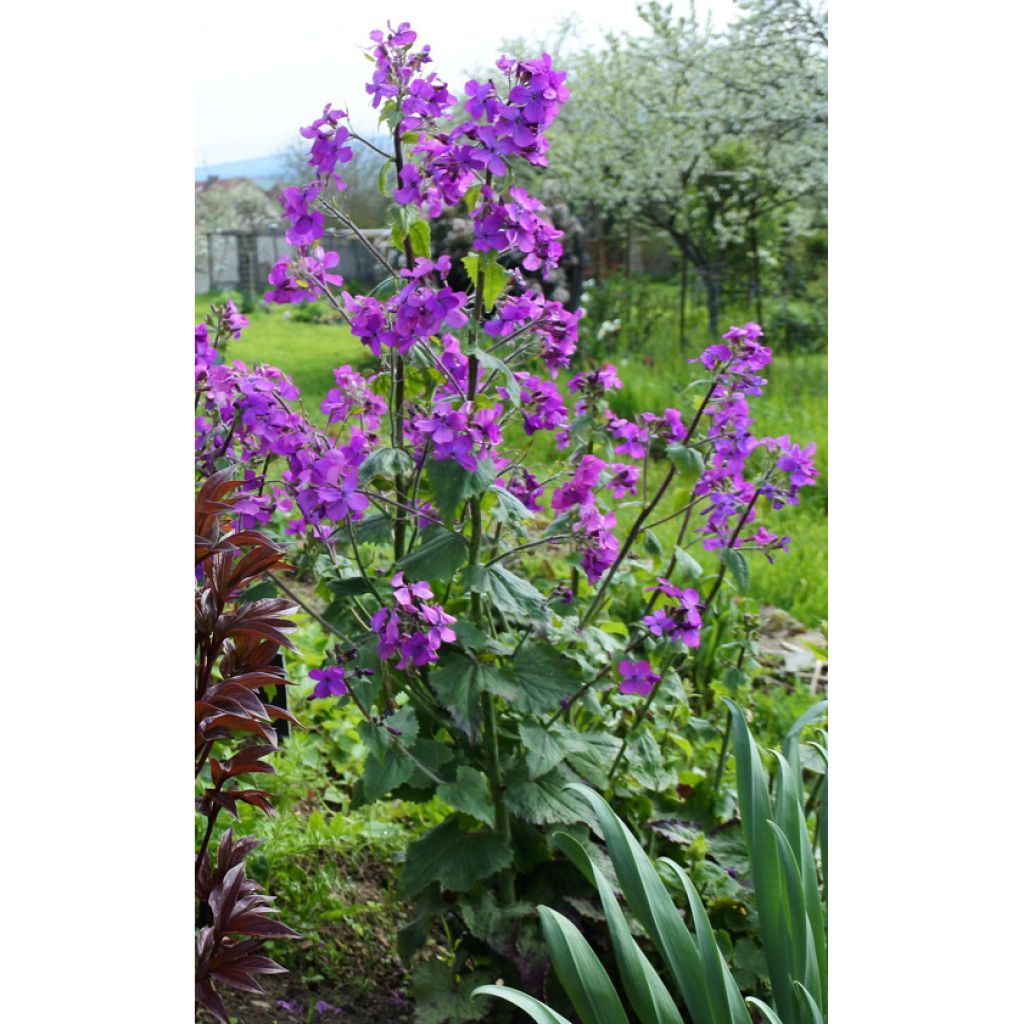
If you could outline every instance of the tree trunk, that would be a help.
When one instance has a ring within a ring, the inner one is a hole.
[[[679,329],[678,334],[680,354],[685,355],[686,349],[686,311],[688,284],[688,272],[689,262],[685,254],[680,251],[680,278],[679,301]]]
[[[718,322],[720,307],[720,286],[713,268],[700,268],[700,273],[705,292],[706,305],[708,316],[708,324],[710,335],[717,340],[719,335]]]
[[[758,246],[759,240],[755,226],[751,233],[752,259],[752,282],[757,323],[764,327],[763,312],[760,263]]]

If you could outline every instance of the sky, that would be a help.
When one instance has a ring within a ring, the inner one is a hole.
[[[397,0],[391,5],[341,3],[323,7],[338,14],[315,19],[307,5],[296,19],[282,13],[280,2],[225,0],[205,5],[196,31],[200,42],[193,74],[195,94],[195,161],[197,166],[277,154],[298,138],[298,126],[310,123],[328,101],[349,111],[356,131],[374,132],[377,120],[364,88],[373,67],[363,56],[370,30],[384,26],[389,10],[394,26],[406,19],[419,34],[418,43],[429,43],[438,72],[457,93],[469,77],[501,55],[503,41],[520,37],[535,41],[549,38],[564,17],[578,15],[580,43],[597,44],[605,31],[646,31],[631,0],[514,0],[506,5],[492,0],[453,0],[433,5]],[[700,0],[698,13],[709,13],[717,27],[727,24],[735,9],[732,0]]]

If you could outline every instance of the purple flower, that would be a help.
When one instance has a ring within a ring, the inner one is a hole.
[[[346,681],[346,673],[343,667],[335,665],[322,669],[314,669],[309,672],[309,677],[318,681],[309,699],[322,699],[332,696],[342,696],[348,693],[348,687]]]
[[[673,640],[680,640],[688,647],[695,648],[700,646],[700,630],[703,624],[701,615],[699,594],[692,588],[680,589],[665,579],[659,578],[658,585],[646,589],[663,594],[674,601],[668,608],[660,608],[643,618],[643,622],[651,634]]]
[[[661,677],[653,672],[649,663],[644,660],[622,660],[617,667],[623,681],[619,684],[619,692],[623,694],[644,696],[648,695],[655,684],[660,681]]]
[[[291,187],[283,189],[279,197],[283,210],[282,216],[291,221],[291,226],[285,231],[285,239],[289,244],[297,246],[310,246],[323,235],[324,225],[324,214],[318,210],[310,209],[310,205],[318,196],[321,190],[321,185],[315,182],[301,188]]]

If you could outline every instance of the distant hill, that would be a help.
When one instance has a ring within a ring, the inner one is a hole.
[[[195,181],[204,181],[212,175],[222,179],[231,178],[248,178],[261,187],[266,188],[289,179],[287,157],[279,155],[255,157],[251,159],[199,166],[195,167]]]

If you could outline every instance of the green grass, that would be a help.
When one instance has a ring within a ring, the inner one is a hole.
[[[227,353],[229,359],[239,359],[250,365],[262,362],[275,366],[289,374],[302,393],[307,413],[318,422],[324,422],[319,410],[320,400],[334,384],[332,369],[345,364],[368,367],[374,362],[371,354],[350,332],[346,325],[339,323],[324,324],[303,322],[295,319],[298,306],[268,308],[261,304],[247,315],[250,324],[239,340],[230,342]],[[211,302],[221,300],[223,293],[195,296],[195,309],[197,322],[209,309]]]

